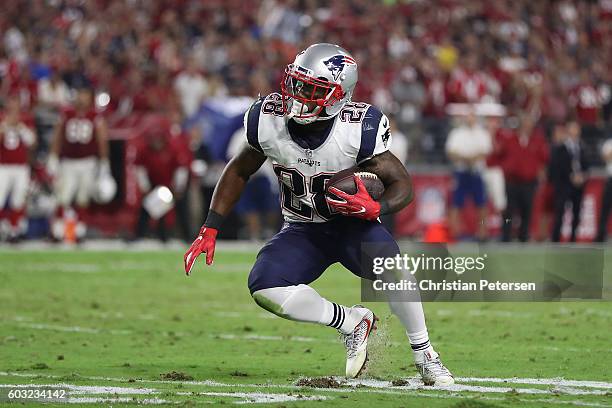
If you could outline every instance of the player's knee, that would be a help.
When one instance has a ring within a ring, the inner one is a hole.
[[[252,292],[251,295],[256,303],[261,307],[266,310],[279,316],[284,317],[284,313],[282,307],[283,299],[279,299],[279,295],[283,288],[269,288],[267,289],[262,289]]]
[[[252,295],[257,291],[270,288],[283,287],[289,285],[284,278],[282,272],[278,270],[278,268],[271,267],[267,263],[256,262],[248,277],[248,284],[249,290]]]

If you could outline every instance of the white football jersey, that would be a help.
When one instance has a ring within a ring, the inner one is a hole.
[[[350,102],[332,119],[334,122],[324,140],[318,147],[311,149],[303,148],[294,141],[287,128],[288,119],[283,112],[281,94],[273,93],[254,103],[245,115],[246,138],[250,146],[266,155],[272,163],[276,175],[279,181],[280,199],[283,215],[286,221],[295,222],[325,222],[335,216],[327,204],[324,191],[327,182],[336,172],[352,167],[388,150],[391,144],[391,138],[388,119],[378,108],[366,103]]]

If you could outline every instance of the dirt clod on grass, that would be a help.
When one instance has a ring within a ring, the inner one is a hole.
[[[163,380],[176,381],[190,381],[194,379],[193,377],[183,372],[171,371],[172,372],[164,373],[160,374],[160,378]]]
[[[498,406],[493,404],[483,402],[476,399],[472,399],[474,400],[465,400],[451,406],[451,408],[498,408]]]
[[[304,386],[316,388],[339,388],[342,384],[332,377],[317,377],[313,378],[303,378],[299,379],[296,383],[297,386]]]
[[[409,385],[409,382],[407,380],[403,379],[396,379],[391,382],[391,384],[394,386],[404,386]]]

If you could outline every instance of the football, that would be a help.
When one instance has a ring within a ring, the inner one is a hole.
[[[330,187],[334,187],[348,194],[355,194],[357,191],[357,187],[354,180],[354,175],[358,175],[363,182],[369,194],[374,200],[378,200],[384,192],[384,185],[378,176],[372,172],[363,171],[356,167],[352,167],[341,171],[335,174],[328,182],[326,188],[326,193],[333,197],[334,195],[328,191]]]

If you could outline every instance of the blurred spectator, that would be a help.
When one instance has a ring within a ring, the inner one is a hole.
[[[487,79],[484,73],[478,69],[480,65],[476,54],[471,53],[463,57],[462,63],[452,71],[448,86],[448,92],[453,102],[463,102],[472,103],[481,102],[488,92],[487,85]]]
[[[24,66],[16,72],[14,76],[8,78],[7,85],[7,91],[11,98],[16,98],[20,103],[21,109],[24,111],[30,111],[36,103],[37,97],[37,84],[36,80],[32,78],[30,70],[28,66]]]
[[[502,165],[503,155],[505,154],[504,139],[506,136],[504,129],[499,129],[499,125],[500,119],[495,117],[491,117],[487,119],[487,128],[488,132],[491,137],[492,149],[486,160],[486,168],[483,173],[483,178],[487,195],[496,212],[501,213],[506,209],[507,203],[506,187]]]
[[[421,113],[426,102],[426,91],[421,80],[417,79],[418,73],[414,68],[408,66],[399,72],[395,80],[391,86],[391,93],[393,97],[393,101],[398,104],[398,114],[402,122],[408,125],[419,124],[421,117]]]
[[[132,114],[141,114],[148,111],[149,107],[147,98],[147,94],[143,92],[144,86],[144,80],[142,72],[133,68],[120,83],[116,85],[115,94],[117,101],[116,109],[108,120],[113,124],[120,127]],[[111,95],[111,100],[114,98]]]
[[[570,102],[572,107],[575,111],[576,116],[581,125],[600,125],[602,119],[601,112],[603,99],[592,80],[590,71],[584,68],[580,70],[580,81],[570,95]]]
[[[55,69],[49,78],[43,78],[38,83],[38,105],[56,112],[65,107],[69,104],[70,96],[69,88],[68,87],[61,77],[57,69]]]
[[[470,195],[478,210],[478,217],[477,236],[480,241],[486,239],[486,216],[487,212],[486,205],[485,189],[481,173],[484,169],[486,156],[492,151],[491,138],[487,131],[479,124],[473,110],[467,114],[463,123],[450,131],[446,145],[446,150],[449,160],[453,163],[454,171],[453,175],[455,184],[453,193],[452,206],[449,214],[452,232],[456,238],[459,234],[459,210],[464,208],[466,197]]]
[[[67,2],[18,0],[4,3],[0,27],[0,96],[4,101],[12,91],[26,110],[35,105],[40,155],[46,154],[46,130],[53,126],[54,115],[45,116],[50,93],[55,93],[52,99],[63,99],[62,80],[70,92],[85,85],[94,88],[102,103],[99,107],[111,127],[130,129],[150,112],[168,112],[177,103],[188,121],[210,97],[223,97],[239,84],[250,99],[277,89],[283,67],[297,51],[315,42],[338,42],[354,54],[360,67],[360,79],[353,99],[371,101],[397,117],[398,127],[412,138],[411,163],[445,164],[444,144],[449,130],[449,103],[498,101],[511,111],[524,111],[531,101],[530,88],[542,86],[539,105],[542,126],[548,134],[555,123],[574,113],[579,116],[585,157],[591,162],[600,163],[599,146],[612,125],[612,55],[609,1],[539,1],[519,0],[488,3],[478,0],[427,2],[340,0],[332,2],[287,0],[142,2],[138,1]],[[223,165],[227,136],[220,142],[211,142],[218,134],[208,133],[204,144],[213,148],[206,184],[213,184],[218,176],[215,169]],[[49,77],[60,76],[60,87],[51,92],[47,84],[58,80]]]
[[[30,180],[30,174],[29,155],[36,145],[36,135],[33,130],[31,118],[21,113],[19,100],[15,98],[9,98],[2,113],[0,125],[0,216],[10,195],[10,198],[5,213],[6,217],[0,217],[0,240],[7,237],[11,242],[19,239],[25,234],[27,227],[27,220],[25,216],[26,199]]]
[[[398,127],[398,122],[394,116],[389,116],[390,125],[390,129],[392,129],[392,141],[390,151],[399,159],[401,163],[405,165],[408,163],[410,144],[410,142],[407,135],[401,131]]]
[[[88,88],[80,88],[77,92],[75,106],[64,111],[61,119],[54,131],[47,163],[47,171],[54,179],[54,188],[58,203],[58,207],[52,227],[52,233],[54,238],[59,240],[66,239],[70,241],[84,239],[86,232],[86,227],[83,221],[83,217],[86,213],[92,197],[92,189],[99,177],[110,178],[110,164],[108,158],[108,141],[106,120],[95,111],[92,89]]]
[[[570,120],[566,125],[567,138],[563,144],[558,146],[553,152],[550,171],[554,188],[555,211],[554,216],[552,236],[551,240],[559,243],[561,236],[561,230],[567,202],[572,204],[572,220],[570,242],[576,242],[577,228],[580,222],[581,204],[589,166],[580,137],[581,132],[579,123],[575,120]]]
[[[235,132],[243,127],[245,113],[254,100],[250,97],[235,95],[221,97],[215,97],[207,100],[203,105],[197,115],[189,120],[187,126],[194,129],[199,135],[200,142],[197,154],[199,159],[203,160],[207,166],[201,180],[201,190],[203,202],[203,223],[217,181],[219,179],[227,161],[229,160],[228,149],[229,144]]]
[[[180,166],[175,173],[173,182],[174,188],[175,206],[177,222],[179,229],[179,238],[188,243],[193,237],[192,226],[190,220],[189,196],[191,177],[190,167],[193,161],[193,153],[191,149],[191,134],[186,131],[183,127],[182,120],[182,116],[177,107],[169,113],[170,124],[169,135],[169,145],[171,150],[175,152],[177,162]]]
[[[172,83],[186,118],[196,113],[203,99],[239,81],[251,87],[248,93],[252,98],[267,89],[276,89],[282,68],[292,54],[313,42],[337,42],[354,53],[360,66],[360,80],[354,99],[370,100],[398,115],[399,127],[404,130],[417,123],[416,138],[422,128],[425,136],[419,142],[427,162],[443,162],[443,144],[448,130],[443,117],[449,102],[499,101],[509,108],[525,108],[525,90],[516,84],[524,81],[528,88],[537,82],[543,83],[542,118],[550,123],[562,118],[568,109],[577,112],[582,123],[592,123],[595,110],[599,121],[610,121],[611,104],[610,43],[611,35],[606,1],[581,2],[577,0],[532,2],[524,0],[491,4],[477,0],[438,2],[433,8],[426,2],[375,2],[340,0],[335,2],[262,0],[250,2],[233,1],[127,2],[85,2],[76,6],[62,2],[43,2],[32,7],[30,2],[19,0],[2,9],[5,23],[0,30],[0,72],[2,97],[18,88],[23,108],[36,102],[37,81],[45,80],[50,70],[59,72],[69,88],[92,86],[110,93],[109,111],[117,111],[108,121],[122,126],[127,114],[165,109],[167,82]],[[584,134],[588,155],[600,144],[601,132],[592,137]],[[369,34],[367,44],[359,40],[364,33]],[[392,28],[382,31],[373,29],[383,26]]]
[[[607,239],[607,228],[610,212],[612,209],[612,138],[610,138],[603,143],[601,151],[603,159],[606,164],[606,169],[607,177],[602,196],[597,235],[595,241],[598,242],[605,242]]]
[[[422,149],[426,154],[424,159],[428,162],[441,162],[443,158],[441,158],[439,152],[444,152],[444,146],[449,126],[446,111],[446,107],[449,101],[449,97],[446,87],[446,77],[441,68],[431,59],[427,59],[421,63],[421,70],[424,80],[426,88],[426,99],[422,114],[423,134],[420,143]]]
[[[38,104],[36,110],[36,119],[41,138],[45,151],[47,150],[49,135],[60,118],[61,111],[69,105],[70,101],[70,91],[68,87],[61,77],[60,73],[58,69],[53,69],[51,73],[50,77],[39,80],[38,85]]]
[[[500,213],[506,209],[507,202],[506,191],[506,183],[504,179],[504,172],[501,166],[501,162],[504,152],[503,139],[505,135],[504,129],[500,129],[500,118],[494,117],[488,117],[486,120],[486,127],[488,132],[491,137],[491,152],[487,158],[487,166],[482,174],[487,196],[496,212]]]
[[[519,217],[518,238],[520,242],[526,242],[529,237],[529,228],[532,211],[534,195],[539,181],[544,179],[545,168],[549,158],[548,146],[541,130],[535,126],[534,118],[528,114],[522,114],[518,116],[519,121],[517,129],[508,133],[503,142],[501,165],[504,171],[507,200],[507,207],[503,214],[502,239],[505,243],[511,241],[512,231],[515,221],[515,212]]]
[[[186,118],[192,117],[199,109],[204,99],[207,95],[208,89],[208,85],[203,75],[199,72],[196,61],[192,59],[188,61],[188,62],[185,70],[178,75],[175,80],[174,85],[183,113]]]
[[[546,171],[546,178],[545,182],[542,186],[542,195],[540,213],[540,224],[538,230],[538,235],[537,240],[542,241],[546,240],[550,237],[551,231],[551,223],[553,219],[555,210],[555,199],[554,194],[555,190],[553,185],[552,164],[553,157],[557,149],[565,143],[567,136],[565,125],[559,122],[554,125],[552,134],[551,143],[549,147],[549,159]]]
[[[153,112],[158,112],[170,115],[170,113],[179,108],[176,99],[170,80],[170,76],[168,72],[162,69],[159,69],[156,74],[153,82],[146,88],[147,110]]]
[[[188,169],[182,153],[178,153],[170,143],[170,130],[165,126],[154,126],[144,135],[145,141],[138,153],[135,163],[138,184],[141,192],[146,196],[152,192],[157,187],[165,187],[171,191],[175,205],[177,198],[181,199],[187,188],[188,176]],[[144,204],[145,198],[141,206],[135,232],[135,239],[141,239],[146,235],[152,215]],[[168,241],[167,220],[167,212],[158,218],[156,232],[159,239],[163,242]]]

